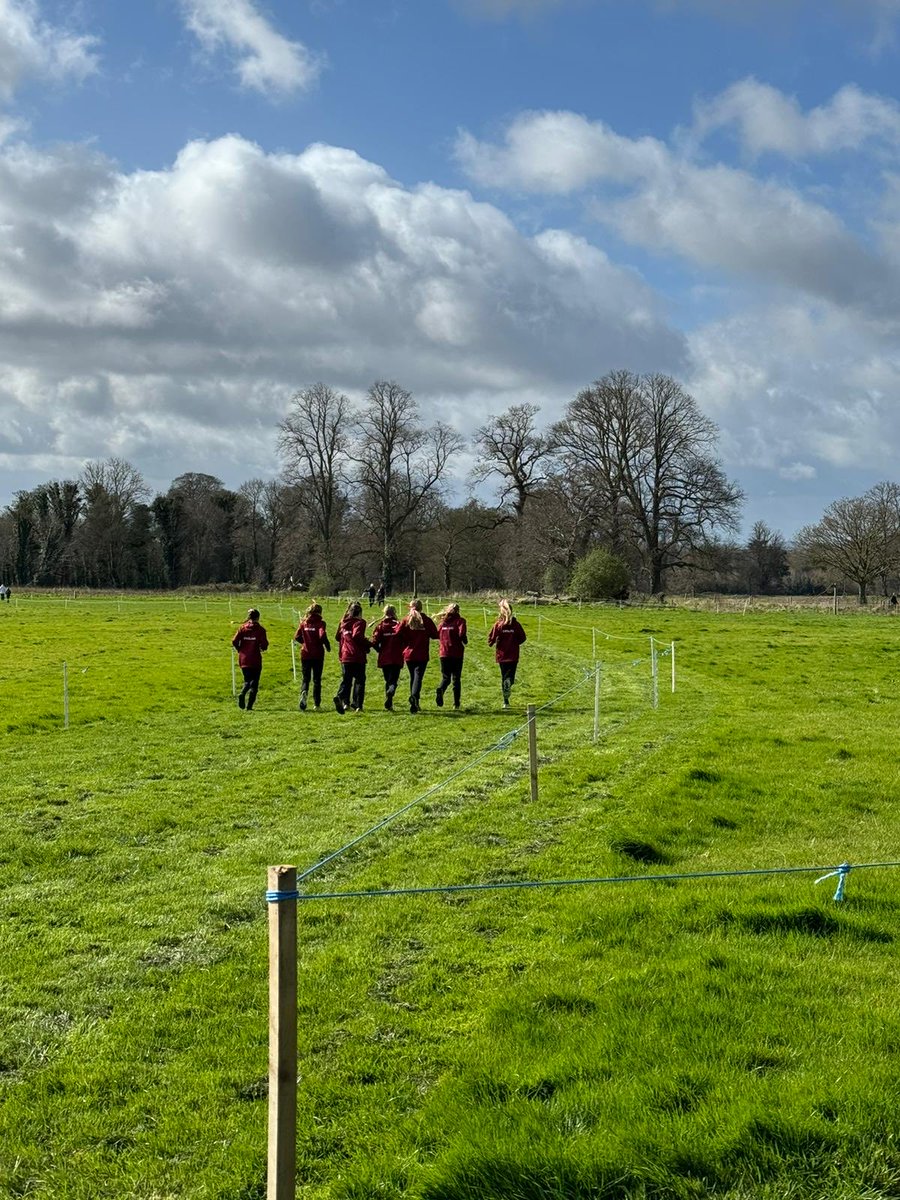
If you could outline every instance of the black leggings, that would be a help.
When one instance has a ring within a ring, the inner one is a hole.
[[[313,703],[315,707],[319,707],[321,703],[321,685],[324,659],[319,659],[301,659],[302,687],[301,694],[304,701],[307,697],[311,681],[313,686]]]
[[[427,661],[407,661],[406,665],[408,669],[410,678],[410,694],[409,701],[411,710],[418,710],[424,674],[428,664]]]
[[[366,674],[366,663],[341,663],[342,678],[337,697],[345,705],[362,711],[365,694]]]
[[[516,673],[518,661],[509,663],[500,663],[501,683],[504,692],[511,688],[515,681]]]
[[[395,665],[387,665],[381,668],[384,677],[385,689],[385,699],[391,702],[396,691],[402,667],[399,663]]]
[[[442,696],[448,687],[452,686],[454,705],[459,708],[461,697],[461,674],[464,661],[462,657],[441,657],[440,662],[442,677],[438,690]]]
[[[239,696],[245,697],[245,705],[247,710],[252,710],[256,698],[262,669],[262,665],[255,667],[241,667],[244,680],[244,684]]]

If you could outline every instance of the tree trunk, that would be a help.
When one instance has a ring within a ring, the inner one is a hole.
[[[396,560],[396,551],[394,546],[390,541],[386,539],[383,547],[382,564],[382,572],[381,577],[383,581],[386,594],[390,595],[393,589]]]
[[[650,586],[651,595],[657,595],[662,592],[663,582],[663,568],[660,560],[655,554],[651,559],[651,569]]]
[[[867,606],[868,602],[867,589],[867,584],[865,580],[858,583],[858,602],[860,606]]]

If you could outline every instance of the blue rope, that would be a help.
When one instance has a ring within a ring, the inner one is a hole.
[[[296,890],[287,891],[267,890],[265,894],[266,901],[269,903],[277,903],[287,901],[301,899],[301,893]]]
[[[593,877],[539,881],[501,881],[490,883],[481,883],[319,893],[305,893],[299,898],[306,900],[364,898],[519,889],[530,889],[628,883],[654,883],[690,880],[812,873],[827,871],[826,866],[750,869],[656,875]],[[900,862],[854,864],[853,870],[900,867]],[[837,875],[844,879],[851,868],[850,864],[846,863],[824,875],[822,879]],[[842,883],[840,881],[834,900],[843,899]]]
[[[829,878],[837,877],[838,881],[835,893],[833,899],[837,902],[843,902],[846,880],[850,870],[852,869],[850,864],[845,862],[836,869],[821,877],[814,882],[818,884]]]

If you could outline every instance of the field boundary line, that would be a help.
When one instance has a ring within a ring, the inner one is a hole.
[[[843,900],[846,879],[851,870],[883,869],[900,867],[900,861],[890,862],[851,864],[846,862],[836,866],[804,866],[777,868],[756,868],[701,872],[672,873],[661,875],[617,876],[525,881],[516,880],[481,883],[437,885],[414,887],[316,893],[276,894],[275,899],[325,900],[353,898],[369,898],[519,889],[533,890],[537,889],[631,883],[660,883],[691,880],[803,874],[827,872],[814,882],[820,883],[829,878],[838,877],[838,884],[833,899],[839,902]],[[267,901],[274,902],[271,894],[267,893]]]

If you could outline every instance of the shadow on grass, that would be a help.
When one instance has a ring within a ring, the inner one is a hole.
[[[783,909],[770,912],[750,912],[736,915],[729,910],[724,910],[720,915],[720,923],[724,925],[734,924],[750,933],[762,935],[784,935],[799,934],[819,938],[844,937],[865,943],[890,944],[895,938],[887,931],[873,926],[856,924],[851,920],[828,913],[819,908],[806,907],[798,910]]]

